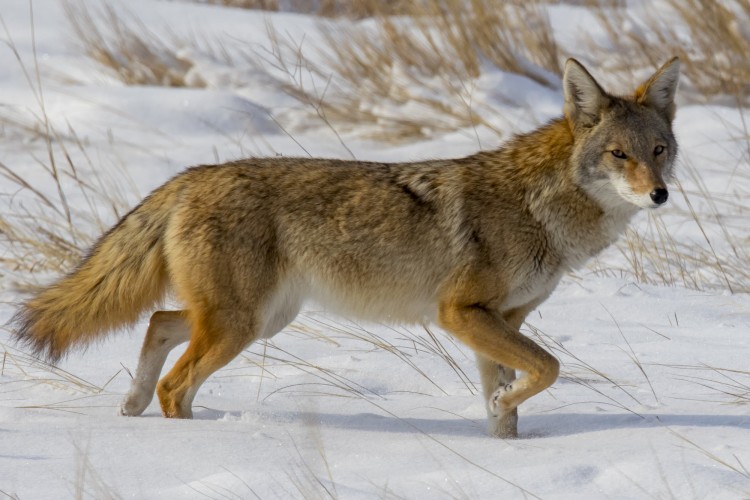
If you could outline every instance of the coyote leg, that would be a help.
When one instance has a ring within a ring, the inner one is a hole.
[[[169,352],[178,345],[188,340],[190,331],[186,316],[184,311],[157,311],[151,317],[139,358],[135,376],[132,380],[130,390],[120,406],[120,414],[128,416],[136,416],[141,414],[152,400],[158,379]]]
[[[170,418],[192,418],[192,402],[201,384],[214,372],[228,363],[256,338],[256,324],[249,315],[240,311],[234,313],[227,311],[222,314],[218,312],[212,315],[194,320],[189,344],[187,349],[169,372],[157,385],[157,391],[164,416]]]
[[[520,321],[511,316],[506,320],[499,314],[472,301],[469,305],[463,305],[459,302],[447,301],[440,305],[439,318],[441,325],[478,353],[479,364],[485,395],[488,399],[488,413],[490,417],[490,432],[497,437],[511,438],[517,436],[517,406],[525,400],[550,386],[557,378],[559,371],[559,362],[551,355],[531,340],[519,333],[515,323],[520,324],[526,312],[520,314]],[[510,375],[514,369],[524,371],[525,375],[515,381]],[[502,374],[497,365],[503,366]]]
[[[488,423],[488,433],[493,436],[502,437],[513,437],[517,436],[517,428],[518,418],[517,407],[504,414],[499,414],[490,406],[490,402],[498,390],[505,387],[513,382],[516,378],[516,374],[514,369],[499,364],[485,357],[481,354],[477,352],[476,357],[483,390],[484,399],[486,404]]]
[[[518,413],[516,408],[503,415],[499,415],[491,406],[491,402],[498,391],[502,391],[516,379],[516,374],[514,369],[499,364],[477,353],[477,362],[488,414],[488,431],[491,436],[517,436]],[[512,330],[519,330],[527,314],[534,308],[536,304],[531,304],[526,307],[515,309],[503,314],[503,318]]]

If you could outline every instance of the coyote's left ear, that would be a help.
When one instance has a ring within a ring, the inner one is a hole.
[[[675,106],[674,101],[679,79],[680,62],[678,57],[674,57],[665,64],[645,82],[638,87],[635,93],[635,98],[637,103],[653,107],[665,114],[670,121],[673,120],[675,113]]]

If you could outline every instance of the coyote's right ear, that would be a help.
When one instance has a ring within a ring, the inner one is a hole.
[[[577,61],[571,58],[566,61],[563,78],[563,84],[565,101],[564,110],[565,115],[572,125],[581,125],[589,127],[595,125],[599,120],[601,111],[609,102],[607,95],[586,69]]]

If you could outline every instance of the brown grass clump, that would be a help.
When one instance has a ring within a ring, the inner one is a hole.
[[[683,74],[686,81],[683,87],[688,90],[692,100],[701,100],[732,96],[746,103],[750,94],[750,27],[750,0],[734,0],[730,2],[719,2],[712,0],[666,0],[667,8],[653,15],[637,17],[630,9],[606,7],[600,0],[590,0],[590,4],[609,36],[610,47],[598,47],[602,62],[622,67],[656,66],[668,56],[677,55],[681,57]]]
[[[279,0],[206,0],[203,2],[199,2],[215,5],[219,5],[228,7],[248,9],[256,10],[277,11],[279,10]]]
[[[4,268],[19,278],[15,286],[21,289],[34,288],[37,273],[59,273],[73,268],[79,261],[83,253],[94,241],[92,234],[99,234],[108,227],[107,216],[93,208],[98,205],[102,211],[110,210],[115,219],[120,217],[127,205],[115,175],[99,173],[90,164],[86,170],[94,173],[84,178],[72,158],[79,153],[85,154],[83,143],[72,129],[65,139],[52,128],[48,144],[48,161],[39,161],[33,184],[29,173],[23,174],[0,161],[0,178],[7,188],[18,194],[9,203],[7,212],[0,215],[0,239],[6,249],[0,260]],[[69,198],[82,197],[88,208],[78,209],[71,207]],[[55,195],[48,194],[37,188],[42,178],[48,179],[43,183],[54,187]]]
[[[689,38],[700,53],[694,54],[686,53],[686,73],[700,93],[710,96],[725,95],[735,95],[750,96],[750,21],[750,0],[735,0],[734,5],[708,0],[669,0],[669,3],[687,25],[690,31]]]
[[[297,59],[287,81],[280,84],[293,96],[310,107],[328,123],[338,128],[363,127],[367,135],[381,140],[402,141],[487,123],[482,113],[493,114],[492,109],[474,104],[472,93],[474,81],[487,65],[509,72],[525,76],[539,84],[554,88],[559,84],[561,54],[554,37],[542,2],[510,3],[494,0],[425,0],[411,4],[407,11],[413,23],[403,24],[400,19],[380,16],[367,25],[333,26],[324,29],[324,68],[314,64],[295,40],[283,39],[271,28],[269,32],[274,46],[275,66],[285,68],[284,54],[295,54]],[[321,87],[305,85],[297,72],[301,69],[328,83]],[[368,125],[376,125],[374,132]]]
[[[111,5],[104,3],[98,8],[79,2],[67,1],[64,5],[67,19],[78,41],[86,55],[109,71],[117,78],[127,85],[154,85],[176,87],[202,87],[206,85],[201,79],[190,74],[193,63],[180,55],[158,36],[147,28],[137,17],[119,12]]]

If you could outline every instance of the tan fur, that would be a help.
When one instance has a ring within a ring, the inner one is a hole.
[[[85,346],[95,339],[100,333],[137,320],[141,313],[163,297],[168,285],[168,277],[163,256],[163,229],[169,217],[169,209],[175,202],[176,185],[168,185],[152,194],[99,240],[79,267],[67,276],[26,302],[14,319],[20,327],[19,334],[35,351],[54,361],[72,348]]]
[[[570,59],[564,79],[566,116],[512,140],[505,147],[459,159],[396,164],[297,158],[253,159],[190,169],[163,185],[101,239],[78,269],[25,303],[14,318],[17,335],[37,352],[56,360],[71,348],[83,346],[115,327],[131,323],[160,299],[170,285],[185,305],[185,312],[155,312],[149,325],[134,383],[120,410],[127,415],[139,415],[149,403],[169,349],[189,339],[189,347],[156,388],[166,417],[190,417],[193,398],[202,383],[255,339],[272,337],[296,316],[304,300],[313,299],[334,311],[364,319],[388,322],[435,322],[475,350],[488,408],[491,435],[510,437],[517,435],[517,405],[553,384],[560,368],[555,358],[518,331],[526,315],[549,296],[564,272],[577,267],[618,238],[638,208],[656,206],[654,190],[664,186],[662,178],[669,178],[677,145],[671,132],[672,106],[663,96],[674,96],[676,59],[669,62],[633,97],[620,98],[606,94],[585,69]],[[622,150],[626,160],[614,157],[611,144]],[[516,380],[515,369],[525,373]]]
[[[666,189],[666,185],[662,177],[660,169],[654,168],[634,160],[626,160],[624,170],[625,174],[625,178],[631,187],[632,191],[637,194],[647,194],[658,188]]]

